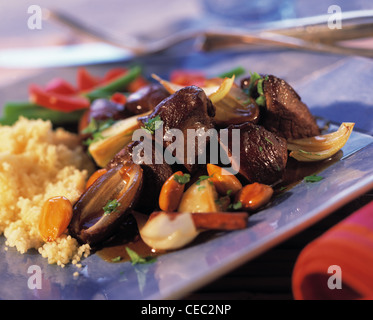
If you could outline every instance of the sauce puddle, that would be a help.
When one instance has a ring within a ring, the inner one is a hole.
[[[102,259],[107,262],[126,262],[131,261],[131,259],[127,252],[126,247],[137,253],[139,257],[144,258],[150,257],[155,258],[162,254],[164,252],[157,251],[151,248],[143,242],[139,236],[137,236],[131,241],[124,242],[121,244],[113,245],[109,245],[97,251],[96,254]]]
[[[156,258],[164,252],[154,250],[144,243],[138,233],[137,226],[135,218],[130,214],[126,222],[122,224],[119,230],[115,236],[109,240],[101,247],[96,249],[95,253],[102,259],[107,262],[125,262],[132,261],[126,249],[128,248],[136,253],[139,257],[144,258]]]
[[[294,159],[289,157],[287,164],[282,181],[274,187],[275,194],[287,191],[299,183],[302,182],[305,177],[317,174],[324,170],[328,167],[337,162],[342,158],[343,154],[340,150],[339,152],[332,157],[326,160],[313,162],[300,162]]]

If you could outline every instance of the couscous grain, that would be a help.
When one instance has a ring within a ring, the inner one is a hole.
[[[36,249],[43,257],[47,258],[49,263],[54,263],[62,267],[73,260],[80,261],[81,257],[89,256],[90,250],[89,245],[80,246],[76,240],[65,233],[52,242],[44,243],[38,231],[39,220],[43,203],[48,199],[55,196],[64,196],[74,203],[84,190],[87,178],[94,170],[93,164],[81,147],[78,136],[62,129],[53,130],[51,122],[39,120],[30,120],[21,117],[13,126],[0,126],[0,218],[0,233],[6,237],[6,246],[15,247],[20,253],[24,253],[31,249]]]

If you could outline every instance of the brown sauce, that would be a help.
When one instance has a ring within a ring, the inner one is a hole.
[[[160,251],[156,251],[148,246],[144,243],[139,235],[136,221],[131,214],[128,218],[121,226],[114,236],[105,242],[100,248],[96,248],[95,252],[99,257],[108,262],[126,262],[131,260],[128,254],[126,249],[127,247],[138,254],[141,258],[152,257],[156,257],[163,253]]]
[[[141,258],[152,257],[157,257],[164,252],[153,250],[141,240],[140,236],[136,236],[133,240],[129,241],[123,241],[123,243],[114,245],[108,245],[95,253],[106,262],[126,262],[131,260],[128,254],[126,249],[127,247],[138,254]]]
[[[142,258],[149,257],[157,257],[165,253],[165,251],[157,251],[151,248],[143,242],[137,231],[136,223],[130,219],[127,223],[123,225],[120,232],[100,249],[96,251],[96,254],[106,262],[127,262],[131,260],[126,250],[127,247],[135,252]],[[342,152],[339,152],[328,160],[315,162],[299,162],[292,158],[289,158],[283,179],[281,182],[274,187],[275,195],[279,195],[289,190],[303,180],[307,176],[317,174],[342,158]],[[200,234],[188,247],[196,245],[210,240],[220,235],[222,232],[214,231],[207,231]]]
[[[275,193],[288,190],[290,189],[302,181],[305,177],[317,174],[324,170],[341,159],[344,154],[340,151],[332,157],[328,159],[322,161],[308,162],[302,162],[298,161],[293,158],[289,157],[287,164],[282,181],[274,187]]]

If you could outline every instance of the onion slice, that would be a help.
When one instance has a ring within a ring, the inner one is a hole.
[[[354,127],[355,123],[347,122],[342,123],[337,131],[330,133],[307,138],[299,139],[288,139],[288,150],[291,151],[289,155],[299,161],[306,162],[317,161],[324,160],[329,158],[335,154],[345,145],[349,138]]]
[[[225,78],[221,84],[203,87],[200,89],[203,89],[205,93],[210,99],[213,104],[218,102],[222,100],[229,92],[233,86],[235,77],[233,76],[230,78]],[[156,80],[171,94],[172,94],[181,89],[185,87],[163,79],[156,75],[157,74],[152,74],[152,77]]]
[[[124,147],[132,141],[132,135],[135,130],[140,129],[141,125],[138,121],[138,117],[144,116],[149,114],[149,112],[143,114],[134,116],[117,121],[113,125],[106,129],[100,132],[102,138],[90,144],[88,150],[95,162],[99,167],[105,167],[114,156]]]

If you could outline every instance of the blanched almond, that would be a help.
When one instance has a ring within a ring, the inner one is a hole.
[[[223,168],[213,164],[208,163],[207,166],[207,170],[210,177],[210,181],[212,181],[217,191],[221,195],[226,195],[229,191],[233,195],[237,193],[238,191],[242,189],[242,185],[240,181],[232,174]]]
[[[44,203],[41,214],[39,224],[39,232],[45,242],[50,242],[56,240],[67,228],[72,218],[73,208],[71,202],[67,198],[60,196],[49,199]]]
[[[235,198],[236,203],[240,202],[242,205],[242,210],[254,211],[268,203],[271,198],[273,194],[273,190],[270,186],[256,182],[256,183],[246,185],[238,192]]]
[[[162,187],[159,197],[159,205],[160,209],[164,211],[169,212],[175,211],[178,207],[184,191],[185,187],[185,183],[181,183],[177,181],[177,177],[185,177],[182,171],[178,171],[166,180]]]

